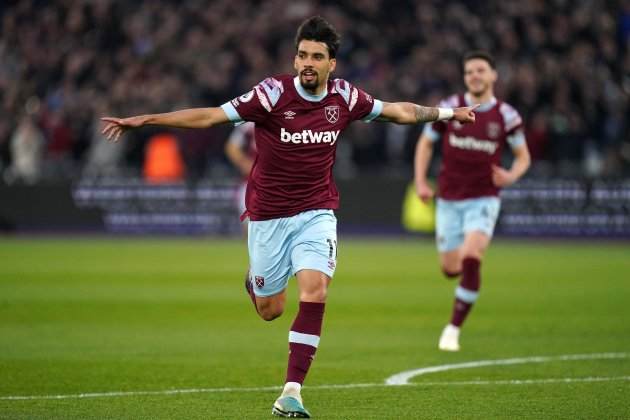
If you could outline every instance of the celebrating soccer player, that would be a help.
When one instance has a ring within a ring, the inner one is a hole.
[[[415,181],[418,196],[425,202],[435,195],[426,177],[435,141],[442,140],[442,159],[438,182],[438,195],[436,211],[436,237],[442,271],[449,278],[462,278],[455,290],[455,298],[451,321],[443,330],[438,345],[443,351],[458,351],[460,329],[470,310],[477,299],[480,287],[480,267],[484,252],[490,243],[500,206],[499,189],[514,184],[526,171],[531,163],[523,132],[521,117],[514,108],[494,96],[493,88],[497,78],[494,61],[490,55],[481,51],[472,51],[463,58],[464,81],[468,91],[463,95],[454,95],[441,102],[441,106],[457,107],[478,104],[475,124],[463,126],[459,121],[441,121],[426,125],[417,145],[415,160]],[[515,157],[510,169],[506,170],[500,166],[501,155],[505,142],[509,145]]]
[[[285,304],[285,291],[289,277],[295,274],[299,291],[299,310],[289,332],[289,359],[285,385],[281,395],[273,404],[272,413],[282,417],[311,417],[302,404],[301,387],[319,344],[328,286],[336,268],[337,247],[336,220],[333,210],[338,209],[339,195],[332,176],[336,147],[342,131],[353,121],[389,121],[400,124],[413,124],[442,120],[455,120],[458,124],[475,122],[474,105],[451,108],[432,108],[404,102],[388,103],[378,100],[344,80],[328,78],[335,68],[340,39],[333,27],[321,17],[311,17],[300,26],[295,39],[296,51],[294,64],[297,76],[283,75],[265,79],[250,91],[218,107],[189,109],[167,113],[123,118],[102,118],[107,123],[102,132],[111,140],[117,140],[126,129],[150,125],[196,128],[202,128],[229,122],[251,121],[255,123],[255,138],[257,153],[248,181],[244,216],[249,217],[248,240],[250,267],[246,280],[246,287],[258,314],[265,320],[273,320],[282,314]]]

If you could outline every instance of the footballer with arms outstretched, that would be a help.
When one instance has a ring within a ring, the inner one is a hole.
[[[463,95],[454,95],[441,102],[440,106],[456,107],[478,105],[475,124],[463,125],[458,121],[441,121],[426,125],[417,145],[415,160],[415,183],[418,196],[425,202],[434,197],[434,191],[427,182],[427,172],[435,141],[441,140],[442,161],[438,179],[438,196],[436,210],[436,237],[442,271],[449,278],[461,278],[455,292],[454,306],[450,323],[444,328],[438,343],[439,349],[446,351],[458,351],[460,329],[479,293],[480,285],[480,267],[484,252],[490,243],[500,207],[499,190],[516,182],[528,170],[530,159],[523,130],[521,117],[513,107],[494,96],[494,85],[497,79],[494,60],[488,53],[481,51],[472,51],[463,58],[464,80],[468,92]],[[501,153],[506,144],[510,147],[515,159],[508,171],[500,166]]]
[[[474,106],[465,106],[452,109],[427,107],[405,102],[388,103],[378,100],[344,80],[328,78],[335,68],[340,39],[334,28],[320,16],[305,20],[296,33],[294,66],[297,76],[281,75],[265,79],[248,92],[218,107],[189,109],[167,113],[121,118],[106,117],[103,131],[109,140],[117,140],[127,129],[150,125],[158,125],[189,128],[203,128],[225,123],[254,122],[257,154],[248,180],[245,217],[249,217],[248,244],[250,267],[246,280],[246,288],[261,319],[269,321],[279,317],[284,310],[287,281],[294,274],[297,278],[299,297],[299,310],[289,332],[289,358],[285,385],[281,395],[273,404],[272,413],[282,417],[311,417],[302,404],[301,387],[319,344],[328,286],[335,272],[337,249],[336,219],[333,211],[338,208],[339,196],[332,174],[336,147],[341,132],[353,121],[389,121],[400,124],[416,124],[440,120],[453,120],[463,123],[475,122]]]

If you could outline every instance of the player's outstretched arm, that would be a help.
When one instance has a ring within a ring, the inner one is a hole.
[[[105,123],[102,133],[109,141],[117,141],[124,132],[129,129],[141,127],[147,125],[155,125],[182,128],[207,128],[219,124],[229,122],[229,119],[223,110],[217,106],[212,108],[195,108],[187,109],[166,113],[135,116],[126,118],[104,117],[100,119]]]
[[[444,120],[454,119],[462,123],[473,123],[475,120],[474,110],[480,105],[456,108],[446,108],[428,107],[406,102],[399,102],[391,103],[383,102],[383,108],[381,113],[377,120],[380,121],[387,121],[402,124],[414,124]]]

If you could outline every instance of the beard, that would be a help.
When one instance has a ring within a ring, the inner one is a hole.
[[[319,77],[317,73],[315,73],[313,78],[312,79],[307,81],[302,71],[300,75],[300,83],[303,88],[307,90],[315,90],[318,86],[319,81]]]

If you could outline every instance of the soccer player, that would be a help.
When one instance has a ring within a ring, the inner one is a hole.
[[[436,237],[442,271],[447,278],[461,278],[456,288],[454,306],[450,322],[444,329],[438,343],[439,349],[446,351],[458,351],[460,347],[459,341],[460,329],[470,310],[477,299],[480,287],[480,266],[485,251],[490,243],[500,207],[499,190],[516,182],[528,170],[530,159],[523,131],[521,117],[513,107],[495,97],[493,88],[497,78],[493,57],[483,51],[472,51],[463,58],[464,81],[468,91],[463,95],[454,95],[441,102],[440,106],[460,107],[477,104],[475,124],[464,126],[457,120],[435,122],[426,125],[417,145],[415,160],[415,180],[418,197],[426,202],[434,196],[434,191],[427,182],[427,171],[435,142],[442,139],[442,159],[438,182],[438,196],[436,210]],[[501,153],[507,142],[515,157],[510,169],[506,170],[500,166]]]
[[[284,389],[272,408],[273,414],[283,417],[311,417],[302,404],[301,387],[319,344],[327,292],[336,267],[337,246],[336,219],[333,210],[338,209],[339,195],[332,176],[336,146],[342,131],[354,120],[370,121],[375,119],[402,124],[416,124],[431,121],[452,119],[462,123],[475,122],[474,106],[466,106],[453,109],[426,107],[406,102],[387,103],[376,99],[342,79],[331,80],[329,76],[335,69],[340,40],[334,28],[320,16],[307,19],[299,28],[295,39],[296,53],[294,60],[295,76],[282,75],[265,79],[248,92],[218,107],[189,109],[167,113],[123,118],[102,118],[107,123],[102,132],[111,140],[117,140],[125,130],[150,124],[191,128],[210,127],[220,123],[254,121],[257,153],[249,178],[246,195],[246,215],[250,220],[248,228],[248,246],[250,266],[246,287],[258,314],[268,322],[281,315],[285,305],[287,281],[291,275],[296,275],[299,294],[299,310],[289,332],[289,359]]]
[[[225,145],[225,151],[226,155],[231,162],[239,171],[243,178],[238,190],[237,197],[237,202],[239,210],[241,214],[245,213],[246,208],[245,199],[247,180],[252,169],[256,153],[256,147],[254,139],[254,130],[255,124],[252,122],[246,122],[235,127],[230,134]],[[246,235],[247,224],[244,224],[245,233]]]

